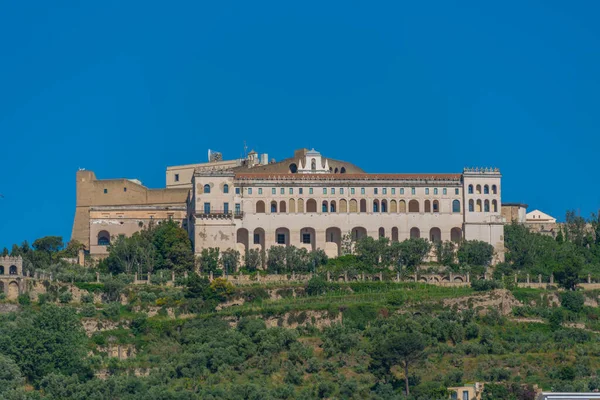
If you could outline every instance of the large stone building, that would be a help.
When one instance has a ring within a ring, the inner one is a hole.
[[[343,235],[348,233],[355,237],[386,237],[394,241],[420,237],[433,241],[481,240],[492,244],[496,251],[496,260],[504,260],[503,219],[501,215],[501,174],[497,169],[485,168],[466,169],[461,173],[431,174],[368,174],[354,164],[323,157],[318,151],[301,149],[291,157],[278,162],[252,152],[242,159],[223,161],[218,152],[206,163],[172,167],[167,168],[165,189],[148,189],[137,182],[129,180],[97,180],[91,171],[78,172],[77,208],[72,237],[84,243],[93,255],[103,255],[112,237],[119,234],[129,235],[142,227],[151,219],[178,219],[189,232],[196,254],[206,247],[237,248],[243,255],[247,249],[292,245],[309,249],[322,248],[330,257],[339,255]]]

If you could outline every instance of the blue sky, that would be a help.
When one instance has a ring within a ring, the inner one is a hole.
[[[466,2],[148,2],[22,2],[4,2],[0,14],[0,161],[0,248],[46,235],[70,236],[75,204],[75,174],[79,167],[94,171],[99,178],[136,177],[149,187],[164,187],[165,166],[205,161],[208,147],[222,152],[225,157],[239,157],[245,140],[249,147],[278,159],[290,156],[295,148],[314,147],[324,155],[356,163],[368,172],[460,172],[464,166],[496,166],[503,172],[503,202],[524,202],[562,219],[567,209],[576,209],[586,216],[600,207],[600,187],[597,176],[600,94],[600,3],[552,1]]]

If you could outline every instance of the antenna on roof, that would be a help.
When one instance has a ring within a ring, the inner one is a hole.
[[[211,160],[211,151],[212,150],[208,149],[208,162],[212,161]]]
[[[247,156],[247,148],[248,148],[246,144],[246,142],[244,139],[244,158],[248,157]]]

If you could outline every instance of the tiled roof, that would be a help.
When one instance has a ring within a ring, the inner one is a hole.
[[[461,178],[461,174],[372,174],[362,173],[346,174],[295,174],[287,173],[283,174],[255,173],[244,173],[240,172],[235,174],[235,179],[246,180],[335,180],[428,180],[459,181]]]

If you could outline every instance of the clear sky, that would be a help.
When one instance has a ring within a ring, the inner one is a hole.
[[[280,160],[291,155],[295,148],[314,147],[325,156],[353,162],[369,172],[461,172],[464,166],[498,166],[503,174],[502,202],[524,202],[562,219],[567,209],[576,209],[586,216],[600,206],[598,176],[600,65],[600,2],[520,1],[499,2],[465,1],[360,2],[150,1],[51,2],[3,1],[0,10],[0,194],[0,248],[46,235],[70,236],[75,204],[75,174],[79,167],[94,171],[98,178],[138,178],[148,187],[164,187],[165,166],[206,161],[208,148],[222,152],[225,158],[240,157],[245,140],[250,148]]]

